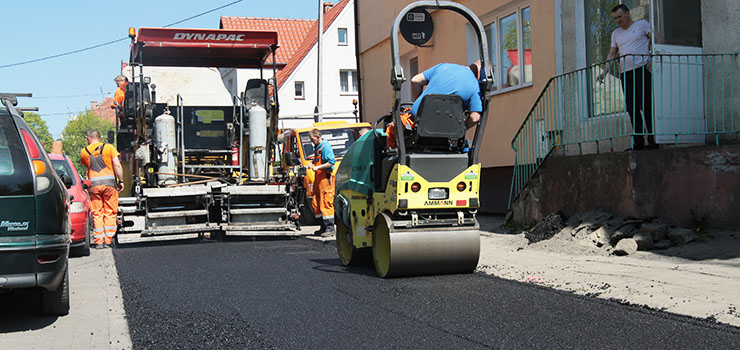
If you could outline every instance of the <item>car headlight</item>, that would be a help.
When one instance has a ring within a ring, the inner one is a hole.
[[[448,192],[446,188],[430,188],[428,192],[428,198],[431,200],[438,200],[447,199],[448,197]]]
[[[73,213],[79,213],[84,211],[84,206],[82,202],[72,202],[70,208],[70,212]]]

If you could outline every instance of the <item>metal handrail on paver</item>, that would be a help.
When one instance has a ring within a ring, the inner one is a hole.
[[[735,119],[738,98],[734,94],[735,69],[738,65],[738,52],[711,54],[663,54],[623,56],[553,77],[547,83],[511,142],[515,155],[514,169],[510,193],[509,208],[547,156],[555,149],[562,150],[563,155],[601,152],[603,147],[613,153],[616,139],[629,140],[630,149],[635,147],[634,138],[650,135],[660,143],[704,143],[712,134],[715,144],[719,145],[720,135],[740,132],[740,124]],[[650,70],[636,69],[634,76],[646,80],[646,72],[651,72],[652,84],[648,85],[652,98],[639,102],[636,81],[630,86],[623,86],[624,75],[619,69],[631,60],[632,65],[649,60]],[[626,110],[625,89],[632,89],[632,102],[638,112],[652,105],[652,130],[648,130],[643,118],[641,130],[633,130],[631,118]]]

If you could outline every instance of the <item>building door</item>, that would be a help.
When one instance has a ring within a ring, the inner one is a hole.
[[[703,134],[706,130],[704,108],[703,74],[704,68],[703,57],[699,56],[702,52],[701,0],[651,0],[651,21],[653,25],[652,46],[653,60],[652,64],[653,80],[653,102],[656,142],[661,143],[703,143],[705,138]]]

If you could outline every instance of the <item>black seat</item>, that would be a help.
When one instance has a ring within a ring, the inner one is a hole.
[[[137,106],[135,101],[144,101],[148,105],[151,101],[151,95],[149,89],[149,84],[142,84],[139,82],[134,82],[126,85],[124,108],[124,119],[121,121],[122,125],[126,125],[131,124],[135,125],[135,121],[137,110],[136,111]],[[143,96],[139,96],[143,91]]]
[[[427,149],[450,150],[457,148],[461,145],[464,138],[466,129],[463,102],[461,96],[453,95],[430,94],[423,97],[415,118],[416,126],[414,135],[412,135],[409,149],[410,153],[413,149]]]

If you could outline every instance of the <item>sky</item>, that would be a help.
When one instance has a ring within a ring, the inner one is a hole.
[[[113,1],[65,0],[17,1],[1,0],[3,18],[0,24],[3,40],[0,58],[0,92],[33,93],[33,98],[19,98],[19,107],[39,107],[38,112],[46,122],[54,139],[58,139],[70,116],[79,114],[90,108],[91,101],[99,101],[115,92],[114,77],[120,73],[121,61],[127,62],[130,40],[127,36],[129,27],[161,27],[184,20],[171,28],[218,28],[220,16],[272,17],[313,19],[317,17],[320,0],[217,0],[203,1],[183,0]],[[20,63],[72,52],[79,52],[24,64]],[[87,50],[82,50],[112,41],[116,42]],[[225,5],[229,6],[204,14]]]

